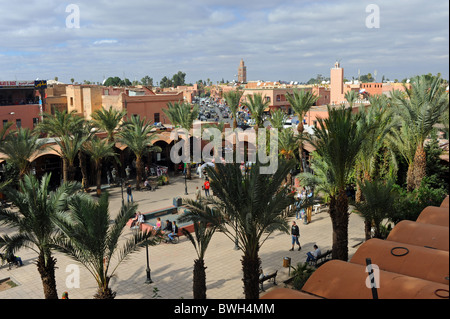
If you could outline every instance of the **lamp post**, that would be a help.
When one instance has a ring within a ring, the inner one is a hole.
[[[187,165],[185,162],[184,166],[185,165],[184,169],[185,183],[185,194],[183,195],[188,195],[187,186]]]

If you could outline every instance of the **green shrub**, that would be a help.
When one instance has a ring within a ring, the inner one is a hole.
[[[389,215],[389,220],[396,224],[403,220],[408,220],[415,221],[423,210],[424,209],[429,206],[439,206],[447,195],[445,188],[432,188],[430,181],[430,177],[424,177],[421,184],[420,188],[413,191],[409,192],[397,185],[394,186],[398,194],[397,200],[395,201],[393,210]]]
[[[291,266],[292,270],[293,286],[293,288],[297,290],[301,290],[304,285],[309,278],[314,272],[315,268],[311,266],[306,263],[298,263],[296,267]]]

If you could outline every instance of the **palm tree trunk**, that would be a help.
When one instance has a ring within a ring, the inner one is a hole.
[[[89,184],[87,176],[88,176],[87,172],[86,161],[86,156],[84,152],[80,151],[78,154],[79,158],[79,166],[81,170],[82,176],[82,187],[84,191],[87,191],[88,187],[89,189]]]
[[[193,282],[193,295],[194,299],[206,299],[206,274],[205,272],[206,268],[204,265],[204,260],[202,259],[198,259],[194,261]]]
[[[103,300],[111,299],[115,299],[116,293],[111,290],[111,288],[107,287],[99,287],[96,294],[94,295],[94,299],[105,299]]]
[[[304,172],[303,165],[303,142],[301,139],[299,142],[299,155],[300,171],[301,173]],[[302,135],[304,130],[304,126],[302,121],[299,116],[299,123],[297,127],[297,130],[300,138]]]
[[[259,272],[261,261],[256,252],[256,257],[248,255],[244,255],[241,260],[243,267],[243,277],[244,287],[245,299],[259,299]]]
[[[367,219],[364,221],[365,229],[365,239],[366,241],[370,239],[371,239],[372,235],[371,237],[371,233],[372,221]]]
[[[64,158],[62,159],[63,161],[63,180],[64,182],[68,182],[69,178],[68,165],[68,160]]]
[[[45,299],[58,299],[55,276],[55,269],[56,259],[49,254],[46,259],[42,252],[38,257],[37,265],[38,271],[40,274],[43,286],[44,294]],[[47,263],[44,261],[47,260]]]
[[[96,172],[97,174],[96,179],[97,195],[100,196],[101,194],[101,182],[102,164],[101,159],[97,161],[96,166]]]
[[[414,178],[414,162],[408,166],[407,177],[407,191],[411,192],[412,191],[413,191],[415,187]]]
[[[136,181],[136,189],[139,190],[140,190],[140,186],[142,174],[142,158],[140,156],[136,156],[136,168],[137,172]]]
[[[337,195],[331,197],[330,204],[330,214],[332,221],[333,234],[332,253],[332,258],[347,261],[348,257],[348,225],[349,221],[348,206],[348,199],[345,192],[345,189],[341,189]]]
[[[424,149],[423,144],[419,144],[417,148],[414,158],[414,185],[416,190],[420,187],[422,179],[426,176],[426,153]]]

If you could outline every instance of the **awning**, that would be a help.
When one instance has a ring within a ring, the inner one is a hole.
[[[54,144],[52,145],[48,145],[43,149],[40,150],[36,152],[29,158],[29,162],[32,162],[38,158],[42,156],[48,155],[52,155],[61,156],[61,149],[59,145],[58,144]]]

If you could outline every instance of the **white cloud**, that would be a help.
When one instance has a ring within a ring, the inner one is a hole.
[[[366,7],[373,0],[299,0],[221,1],[217,0],[169,1],[130,0],[126,1],[76,1],[80,9],[80,29],[68,29],[65,25],[67,4],[54,0],[44,0],[26,5],[6,0],[0,0],[0,26],[2,41],[0,47],[2,78],[52,78],[56,76],[67,81],[72,77],[78,80],[102,81],[103,76],[126,76],[134,79],[149,75],[157,82],[164,76],[170,76],[179,71],[186,72],[188,82],[209,78],[214,82],[223,79],[233,80],[241,57],[245,60],[249,79],[292,80],[306,81],[320,73],[326,76],[336,59],[341,59],[348,76],[356,75],[358,68],[362,73],[375,70],[389,78],[401,78],[421,73],[440,72],[448,79],[448,61],[431,57],[448,56],[449,35],[448,28],[448,2],[417,0],[378,1],[381,22],[379,30],[365,28]]]
[[[111,44],[118,43],[118,41],[113,39],[105,39],[101,40],[98,40],[93,42],[93,44],[97,45],[106,44]]]

